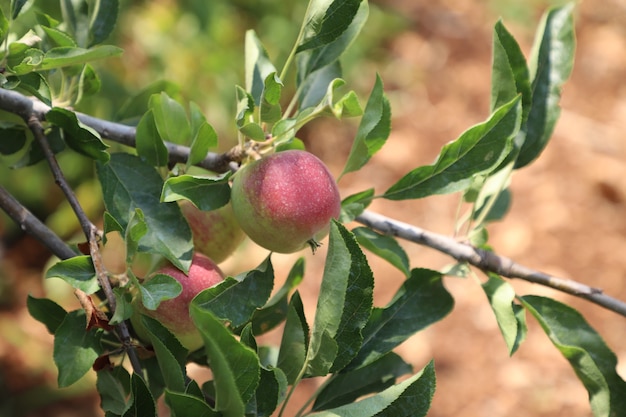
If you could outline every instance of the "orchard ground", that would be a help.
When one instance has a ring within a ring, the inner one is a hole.
[[[503,222],[490,226],[491,243],[497,252],[535,269],[570,278],[595,286],[618,298],[626,300],[626,145],[623,134],[626,129],[626,8],[620,1],[582,1],[577,8],[576,29],[578,46],[572,78],[564,86],[561,117],[552,140],[538,161],[513,176],[513,208]],[[381,73],[394,115],[392,135],[382,151],[360,172],[346,176],[340,184],[343,196],[374,186],[383,191],[411,167],[432,162],[443,144],[457,137],[466,128],[485,119],[488,113],[491,30],[500,13],[527,53],[544,2],[536,2],[536,12],[523,19],[511,7],[498,6],[498,12],[477,1],[386,0],[388,5],[414,20],[411,30],[401,33],[388,43],[383,62],[366,62],[358,81],[371,85],[376,71]],[[591,416],[586,392],[566,362],[530,317],[528,339],[511,359],[480,287],[470,279],[447,278],[445,284],[455,297],[456,307],[448,317],[412,338],[398,349],[400,354],[418,370],[434,357],[437,371],[437,389],[429,417],[517,416],[522,417]],[[43,296],[41,270],[47,252],[26,236],[5,250],[0,269],[3,296],[0,327],[0,416],[8,404],[24,404],[24,416],[71,416],[98,415],[97,396],[78,386],[60,392],[56,390],[56,370],[50,356],[52,338],[25,310],[25,295]],[[375,201],[371,209],[439,233],[450,234],[459,198],[455,195],[408,202]],[[626,377],[626,344],[623,339],[625,319],[584,301],[515,280],[517,293],[547,294],[578,308],[619,356],[622,377]],[[350,148],[351,126],[324,119],[300,133],[310,150],[324,160],[335,175],[339,174]],[[298,254],[307,256],[307,271],[301,287],[307,315],[311,319],[326,252],[324,246],[313,256],[308,253],[272,256],[278,279],[282,279]],[[377,281],[375,304],[384,305],[401,282],[402,275],[376,257],[369,257]],[[235,257],[220,265],[227,274],[257,266],[268,253],[247,241]],[[412,266],[442,268],[451,260],[431,250],[406,243]],[[279,336],[274,331],[265,341],[274,342]],[[316,381],[306,381],[304,385],[314,390]]]

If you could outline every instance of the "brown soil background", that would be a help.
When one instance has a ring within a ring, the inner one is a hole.
[[[626,3],[619,1],[581,1],[576,12],[577,51],[573,75],[563,89],[562,115],[550,144],[538,161],[513,176],[513,205],[506,219],[490,227],[490,242],[497,252],[532,268],[601,288],[608,294],[626,301],[626,142],[623,136],[626,126]],[[387,0],[387,6],[401,11],[415,21],[414,27],[394,38],[387,46],[390,58],[382,65],[363,68],[365,80],[372,80],[374,72],[381,72],[394,114],[392,134],[386,146],[361,172],[344,177],[341,183],[343,196],[372,186],[382,192],[410,168],[432,162],[442,145],[458,136],[462,131],[486,118],[489,108],[491,29],[497,17],[481,1],[428,1]],[[447,278],[446,285],[455,298],[456,308],[447,318],[410,339],[397,351],[418,370],[434,357],[437,374],[437,389],[429,417],[515,416],[520,417],[591,416],[586,392],[569,366],[530,316],[527,340],[513,357],[509,356],[483,292],[475,280]],[[29,404],[27,416],[75,416],[100,415],[94,393],[82,391],[55,391],[56,371],[50,361],[51,337],[29,317],[21,301],[0,314],[0,415],[6,415],[7,404]],[[450,235],[459,199],[454,195],[407,202],[375,201],[371,209],[436,232]],[[625,319],[588,302],[517,280],[511,282],[519,294],[538,294],[554,297],[579,309],[619,357],[621,374],[626,376]],[[3,281],[12,283],[15,300],[22,300],[28,292],[41,297],[40,270],[30,268],[46,253],[27,237],[7,251],[3,264]],[[349,150],[352,127],[325,120],[315,125],[315,141],[310,128],[303,136],[310,150],[322,157],[337,175]],[[312,319],[325,253],[323,248],[316,256],[307,255],[307,275],[301,287],[308,319]],[[402,276],[384,262],[369,256],[377,280],[375,304],[385,305],[402,281]],[[451,260],[425,247],[403,243],[411,259],[411,266],[442,268]],[[257,265],[267,254],[248,242],[236,256],[223,265],[230,274]],[[528,53],[541,9],[538,5],[533,26],[506,23]],[[274,256],[277,279],[283,279],[296,256]],[[307,380],[294,402],[299,403],[318,382]],[[263,340],[274,343],[281,334],[274,332]],[[29,258],[15,255],[23,253],[28,247]]]

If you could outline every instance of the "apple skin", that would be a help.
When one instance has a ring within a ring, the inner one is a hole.
[[[199,253],[195,253],[192,259],[192,263],[188,275],[169,263],[158,270],[146,280],[157,274],[167,274],[176,279],[182,286],[182,291],[177,297],[160,302],[156,310],[147,310],[136,297],[134,304],[134,313],[131,318],[131,322],[139,338],[145,341],[150,341],[147,331],[141,322],[139,313],[149,316],[157,320],[172,332],[186,349],[190,351],[196,350],[203,346],[203,341],[189,314],[189,306],[191,301],[198,293],[223,281],[224,275],[217,265],[209,258]]]
[[[215,262],[219,264],[230,256],[245,238],[245,234],[239,225],[234,215],[231,204],[228,204],[215,210],[207,211],[200,210],[189,201],[183,200],[180,204],[181,211],[188,222],[191,228],[193,236],[194,249],[207,256]]]
[[[339,217],[341,200],[336,182],[323,162],[309,152],[298,150],[289,150],[270,155],[244,166],[234,177],[231,193],[231,202],[235,216],[244,232],[257,244],[271,251],[281,253],[294,253],[310,245],[314,250],[319,241],[328,234],[331,219]]]

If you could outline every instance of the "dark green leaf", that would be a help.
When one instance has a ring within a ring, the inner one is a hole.
[[[191,200],[200,210],[208,211],[217,209],[227,204],[230,199],[230,187],[228,183],[230,174],[226,174],[218,177],[212,177],[188,175],[183,175],[168,178],[165,182],[162,191],[161,200],[164,202],[172,202],[183,199]]]
[[[150,310],[156,310],[161,302],[170,299],[177,297],[182,291],[182,285],[174,278],[165,274],[156,274],[144,283],[139,286],[143,305]]]
[[[307,353],[307,376],[324,376],[330,371],[340,370],[354,358],[359,350],[363,339],[362,331],[370,315],[372,304],[373,276],[366,259],[359,247],[354,236],[338,222],[334,221],[331,224],[328,252],[325,265],[311,338]]]
[[[278,368],[261,368],[260,381],[255,395],[248,405],[248,411],[251,411],[255,417],[270,417],[280,403],[284,399],[287,387],[287,381],[283,372]]]
[[[270,60],[266,51],[256,34],[253,30],[247,30],[245,37],[245,79],[246,91],[253,97],[255,105],[260,106],[262,102],[263,93],[265,89],[266,80],[270,74],[276,73],[276,69]]]
[[[27,137],[26,136],[26,132],[23,127],[4,127],[0,128],[0,154],[5,155],[10,155],[15,153],[21,150],[25,146]]]
[[[260,365],[258,357],[254,351],[238,342],[223,324],[209,311],[198,307],[195,302],[191,302],[190,313],[205,342],[205,350],[214,377],[215,395],[215,409],[225,417],[242,417],[245,412],[245,405],[255,393],[260,379]]]
[[[90,47],[103,42],[110,34],[115,26],[118,14],[119,4],[119,0],[100,0],[96,2],[97,8],[93,13],[92,19],[90,23],[89,32],[89,45]]]
[[[116,302],[116,306],[115,311],[109,322],[110,325],[116,325],[130,318],[133,312],[132,301],[132,295],[128,292],[126,288],[117,287],[113,289]]]
[[[521,110],[520,97],[515,99],[496,110],[486,122],[475,126],[466,131],[456,140],[444,146],[436,162],[431,165],[419,167],[407,174],[384,193],[383,197],[392,200],[399,200],[425,197],[429,195],[450,193],[464,190],[471,185],[472,176],[479,174],[486,174],[498,166],[512,148],[512,141],[519,130],[521,118]]]
[[[216,317],[230,322],[233,328],[240,327],[249,321],[255,311],[266,303],[272,291],[274,279],[274,272],[269,256],[255,269],[248,272],[240,279],[228,278],[215,286],[207,289],[198,294],[194,299],[194,304],[198,309],[212,312]]]
[[[50,49],[44,56],[42,61],[37,65],[36,70],[40,71],[66,67],[76,65],[80,65],[97,60],[121,55],[123,49],[110,45],[104,45],[86,49],[75,47],[60,47]]]
[[[96,273],[90,256],[76,256],[58,262],[48,269],[45,276],[46,278],[57,277],[62,279],[73,287],[81,290],[88,294],[92,294],[99,290],[99,285],[96,277]]]
[[[45,156],[42,149],[37,140],[32,140],[30,143],[28,152],[17,162],[11,168],[19,168],[33,165],[45,159]],[[65,149],[65,143],[60,133],[60,129],[54,126],[47,135],[48,142],[53,153],[53,154],[57,154]]]
[[[59,305],[50,299],[42,298],[36,298],[28,294],[27,301],[27,306],[29,313],[31,316],[45,325],[50,334],[54,334],[67,315],[67,312]]]
[[[304,310],[299,293],[296,291],[292,297],[288,307],[286,321],[282,336],[278,358],[277,365],[285,374],[289,384],[294,384],[304,366],[308,347],[308,342],[309,328],[304,315]]]
[[[111,156],[105,151],[110,147],[102,141],[99,134],[95,130],[79,121],[75,113],[64,108],[54,107],[46,115],[46,120],[62,128],[64,133],[64,138],[68,145],[78,152],[95,160],[102,162],[107,162]]]
[[[301,282],[304,276],[304,258],[299,258],[291,269],[283,285],[262,308],[256,310],[253,315],[252,322],[253,334],[258,335],[263,334],[276,327],[286,319],[288,306],[288,300],[290,292]]]
[[[595,417],[610,417],[620,415],[626,408],[626,383],[616,371],[617,361],[615,353],[609,349],[601,337],[588,323],[579,312],[568,306],[550,298],[537,296],[522,296],[521,300],[523,305],[538,321],[554,345],[568,361],[587,390],[592,410]]]
[[[13,20],[17,18],[23,7],[27,2],[27,0],[11,0],[11,17]]]
[[[184,272],[188,271],[191,261],[193,248],[191,231],[178,206],[174,204],[160,202],[160,196],[163,185],[163,181],[157,171],[139,158],[127,153],[117,153],[112,155],[108,164],[97,164],[97,173],[101,184],[106,209],[117,222],[126,230],[131,216],[137,208],[142,209],[148,228],[146,235],[140,240],[139,251],[162,255]]]
[[[153,113],[154,121],[162,140],[178,144],[189,144],[191,141],[191,135],[190,124],[183,106],[175,100],[168,96],[164,91],[159,94],[155,94],[150,98],[149,105]]]
[[[186,373],[185,369],[187,352],[176,338],[160,323],[156,320],[147,316],[142,316],[141,319],[149,336],[151,344],[154,349],[157,359],[165,384],[168,389],[180,392],[185,392],[185,381]]]
[[[500,21],[494,26],[493,43],[492,78],[491,95],[491,110],[492,112],[514,99],[519,94],[521,94],[522,106],[522,123],[524,123],[530,110],[532,95],[530,83],[529,73],[525,58],[516,40],[507,30]]]
[[[404,250],[393,237],[380,234],[366,227],[359,227],[352,230],[359,244],[373,253],[387,261],[404,273],[407,277],[410,275],[409,266],[409,259]]]
[[[348,28],[335,40],[321,47],[301,52],[297,54],[298,85],[302,84],[309,75],[322,68],[336,64],[341,56],[348,48],[357,37],[367,20],[369,12],[368,1],[361,1],[359,8]],[[312,5],[313,7],[324,6],[322,3],[317,5]],[[336,78],[342,76],[339,74]]]
[[[316,107],[324,98],[327,94],[329,87],[333,81],[340,78],[342,73],[340,62],[336,61],[313,72],[306,77],[299,89],[300,93],[298,99],[301,109],[306,109],[312,107]]]
[[[315,411],[336,407],[356,401],[358,398],[371,393],[379,392],[393,385],[398,377],[408,373],[412,372],[412,367],[408,364],[398,355],[391,351],[374,362],[364,367],[345,373],[339,373],[333,376],[330,382],[320,391],[314,404],[313,409]]]
[[[166,390],[165,393],[165,402],[173,413],[174,416],[179,417],[191,416],[196,417],[218,417],[221,415],[215,411],[204,401],[194,396],[177,392]]]
[[[158,417],[157,414],[155,401],[151,391],[142,377],[135,373],[133,373],[131,377],[131,389],[132,401],[128,410],[124,413],[123,417]]]
[[[382,79],[377,75],[375,84],[369,98],[347,161],[343,171],[341,175],[359,170],[362,166],[366,164],[373,155],[383,147],[391,131],[391,111],[389,102],[384,93]]]
[[[520,306],[514,303],[515,296],[515,291],[511,285],[495,274],[490,272],[488,281],[482,284],[483,289],[487,296],[510,354],[513,355],[525,338],[527,330],[526,325],[524,314],[518,314],[520,310]]]
[[[49,84],[44,76],[38,73],[30,73],[14,77],[18,80],[18,84],[15,89],[34,96],[36,97],[46,104],[51,106],[52,95]],[[10,80],[13,77],[9,77]]]
[[[217,134],[213,127],[207,122],[199,107],[194,103],[190,103],[190,115],[192,134],[193,139],[190,148],[190,153],[187,162],[187,167],[196,164],[204,159],[210,149],[216,147],[218,144],[218,139]]]
[[[136,147],[138,155],[144,159],[152,166],[166,166],[169,161],[168,151],[159,133],[154,120],[154,116],[151,109],[143,115],[136,128]]]
[[[516,168],[524,167],[535,159],[542,152],[551,136],[555,125],[560,115],[559,101],[561,96],[561,89],[571,72],[573,65],[575,50],[575,37],[573,19],[573,11],[575,4],[574,2],[552,9],[545,15],[537,32],[529,64],[532,81],[532,104],[527,121],[522,130],[525,134],[525,138],[515,165]]]
[[[58,377],[58,384],[60,388],[70,386],[76,382],[90,370],[94,362],[103,351],[100,342],[102,332],[94,328],[86,330],[87,321],[84,310],[77,310],[68,313],[55,331],[53,358],[59,372]]]
[[[275,73],[271,73],[265,80],[260,108],[261,122],[270,123],[274,123],[280,120],[282,115],[280,100],[283,85],[281,81]]]
[[[79,101],[82,97],[86,96],[93,95],[99,92],[102,84],[100,79],[94,69],[90,64],[86,64],[83,68],[80,77],[78,89],[78,96],[77,101]]]
[[[335,0],[323,11],[324,2],[318,1],[312,1],[308,8],[309,12],[305,17],[305,35],[298,46],[297,53],[310,49],[318,48],[331,43],[341,36],[349,27],[358,12],[362,0]]]
[[[353,403],[317,413],[311,414],[316,417],[351,417],[355,416],[364,417],[396,417],[400,416],[423,417],[428,413],[435,388],[435,377],[434,366],[431,361],[426,367],[414,376],[375,395]]]
[[[375,192],[373,188],[351,195],[342,200],[340,220],[343,224],[351,222],[367,208],[373,199]]]
[[[127,410],[130,405],[127,401],[130,394],[130,376],[127,370],[121,365],[110,370],[104,369],[97,372],[97,378],[96,387],[101,399],[101,407],[103,411],[119,415],[123,415]]]
[[[389,304],[383,308],[374,308],[367,324],[363,331],[364,340],[360,352],[349,366],[350,370],[373,362],[403,342],[415,333],[440,320],[452,310],[454,302],[452,297],[443,285],[441,273],[426,269],[412,269],[411,277],[406,280]]]

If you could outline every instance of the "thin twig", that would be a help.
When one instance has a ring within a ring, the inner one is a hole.
[[[599,289],[568,279],[557,277],[525,267],[504,256],[500,256],[492,252],[480,249],[466,243],[460,242],[450,237],[431,232],[409,224],[369,211],[365,211],[354,220],[382,233],[394,236],[432,248],[448,255],[460,262],[472,265],[484,271],[491,272],[509,278],[516,278],[545,286],[585,299],[626,317],[626,303],[605,294]]]
[[[85,235],[89,243],[90,253],[98,281],[104,293],[109,305],[110,312],[115,312],[116,305],[116,301],[107,272],[103,264],[99,247],[100,236],[96,227],[89,219],[77,199],[73,191],[66,180],[50,146],[39,117],[35,114],[31,114],[25,121],[44,153],[45,157],[52,172],[55,182],[61,189],[77,217]],[[119,332],[122,342],[127,349],[131,363],[135,372],[141,374],[142,372],[139,359],[134,349],[131,345],[131,337],[126,323],[121,322],[117,328]]]

